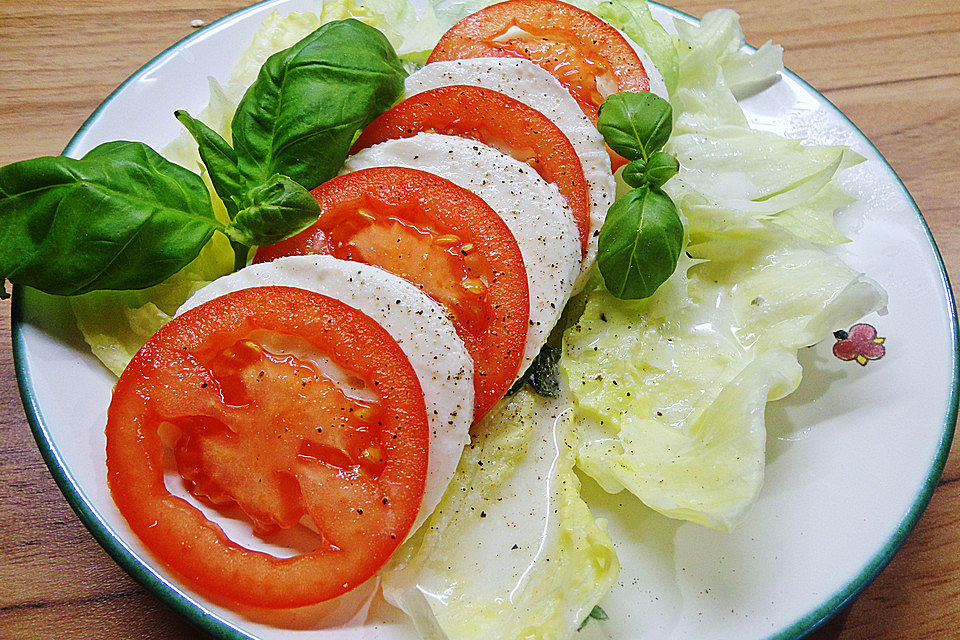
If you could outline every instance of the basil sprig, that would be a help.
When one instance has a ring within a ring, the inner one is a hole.
[[[622,299],[640,299],[650,297],[675,269],[682,249],[683,229],[676,206],[661,186],[680,170],[675,157],[661,151],[672,131],[672,110],[668,102],[651,93],[622,92],[610,95],[601,105],[597,126],[609,147],[631,162],[623,169],[622,178],[634,189],[616,200],[609,210],[599,235],[597,261],[607,289],[616,297]]]
[[[17,162],[0,169],[0,285],[6,280],[55,294],[72,295],[99,289],[143,289],[165,280],[191,262],[215,232],[227,234],[234,249],[237,269],[245,264],[250,247],[271,244],[297,233],[318,218],[320,210],[309,190],[335,175],[344,162],[355,134],[400,98],[406,74],[393,48],[379,31],[353,19],[326,24],[293,46],[270,57],[242,99],[233,120],[233,144],[183,110],[174,114],[198,142],[200,156],[218,196],[223,200],[230,220],[226,225],[216,219],[208,191],[199,176],[168,161],[141,142],[110,142],[97,147],[78,160],[59,156]],[[0,297],[9,297],[4,287],[0,286]]]
[[[237,106],[231,125],[233,145],[228,144],[220,135],[182,110],[175,114],[198,143],[200,155],[218,195],[238,228],[228,234],[235,249],[237,266],[243,266],[250,244],[270,245],[289,236],[316,220],[321,211],[308,191],[336,175],[345,160],[357,132],[390,107],[403,94],[406,72],[389,42],[380,31],[352,18],[325,24],[289,48],[269,57]]]
[[[249,184],[261,184],[277,173],[288,176],[309,190],[336,175],[348,154],[356,133],[385,111],[402,96],[406,74],[400,61],[386,37],[378,30],[354,19],[326,23],[295,45],[268,58],[254,83],[241,99],[232,121],[233,147],[236,151],[239,170]]]

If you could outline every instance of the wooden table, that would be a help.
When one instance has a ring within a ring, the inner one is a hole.
[[[960,5],[954,0],[809,0],[737,0],[726,3],[741,13],[748,41],[759,44],[769,39],[785,45],[785,62],[845,112],[880,149],[906,184],[929,223],[953,280],[960,283],[960,227],[956,203],[960,189]],[[1,303],[0,336],[0,638],[194,638],[202,635],[144,590],[113,563],[78,520],[57,489],[34,444],[18,398],[10,349],[9,304]],[[161,50],[192,32],[191,20],[212,21],[245,5],[244,0],[161,0],[147,13],[144,3],[127,0],[1,0],[0,5],[0,165],[38,155],[58,154],[89,113],[125,78]],[[821,639],[960,638],[960,453],[955,446],[928,510],[892,563],[846,612],[814,637]],[[677,0],[673,5],[698,17],[716,5],[717,0]]]

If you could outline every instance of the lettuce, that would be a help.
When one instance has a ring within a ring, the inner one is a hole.
[[[842,244],[848,240],[836,227],[835,214],[851,201],[837,185],[837,177],[843,170],[863,161],[862,157],[847,148],[807,145],[769,133],[728,126],[718,130],[701,130],[695,133],[682,133],[673,137],[666,149],[681,161],[681,172],[667,188],[671,196],[687,210],[689,233],[715,232],[738,227],[757,227],[757,221],[766,220],[783,227],[806,240],[826,245]]]
[[[565,440],[572,419],[564,404],[550,402],[524,389],[492,411],[479,425],[438,508],[415,535],[405,542],[382,574],[383,596],[410,616],[422,637],[455,640],[482,639],[517,640],[531,638],[554,640],[570,637],[613,583],[620,569],[603,521],[595,521],[579,496],[580,483],[573,471],[573,455]]]
[[[817,342],[838,326],[846,326],[886,303],[880,288],[819,248],[769,224],[757,228],[717,235],[687,249],[692,258],[653,298],[636,302],[619,301],[601,288],[590,292],[580,321],[565,333],[561,365],[582,418],[576,425],[578,465],[611,493],[625,487],[659,512],[724,530],[734,527],[758,495],[763,479],[765,435],[764,404],[791,393],[801,381],[796,350]]]
[[[763,45],[754,53],[744,49],[745,39],[739,24],[739,17],[733,10],[719,9],[706,13],[698,25],[693,25],[681,20],[674,21],[680,39],[687,44],[687,70],[694,69],[700,72],[708,72],[716,63],[721,67],[724,82],[735,98],[741,99],[759,91],[776,81],[778,72],[782,67],[782,47],[768,42]]]
[[[718,9],[705,15],[699,26],[677,21],[677,29],[686,43],[679,61],[680,80],[671,100],[676,116],[673,136],[665,149],[679,159],[682,171],[667,187],[669,194],[687,211],[689,233],[714,232],[738,227],[757,228],[757,221],[768,220],[811,242],[829,245],[847,242],[835,225],[835,214],[851,201],[836,184],[838,174],[864,159],[847,148],[812,145],[751,129],[737,101],[739,97],[775,82],[781,65],[781,48],[767,44],[752,54],[743,48],[744,40],[736,12]]]
[[[720,10],[707,15],[699,26],[677,24],[685,45],[680,48],[678,85],[671,97],[677,120],[666,150],[679,158],[682,171],[664,187],[679,206],[686,228],[685,254],[676,273],[649,299],[635,302],[619,301],[598,286],[587,294],[585,309],[577,323],[565,332],[561,364],[579,414],[571,439],[577,448],[577,465],[610,493],[627,488],[649,506],[666,515],[725,530],[737,524],[758,495],[764,479],[765,403],[791,393],[801,381],[796,352],[886,304],[880,286],[850,269],[821,246],[845,241],[833,222],[836,211],[852,201],[838,185],[837,175],[863,159],[846,148],[808,145],[750,128],[736,97],[776,80],[780,50],[769,46],[755,53],[745,52],[736,14]]]
[[[159,284],[143,290],[117,291],[96,291],[69,298],[78,326],[94,355],[112,372],[118,376],[143,344],[175,315],[177,309],[194,292],[217,278],[230,272],[233,266],[233,252],[226,237],[218,234],[201,251],[197,258],[174,276]]]

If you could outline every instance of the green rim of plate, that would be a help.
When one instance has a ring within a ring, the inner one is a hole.
[[[108,554],[129,574],[169,606],[206,632],[228,640],[257,640],[193,600],[190,594],[149,567],[104,520],[84,495],[53,444],[40,412],[23,355],[25,337],[21,332],[24,298],[21,288],[14,285],[11,313],[12,343],[17,381],[26,416],[41,454],[63,494],[82,522]],[[944,468],[955,430],[960,394],[960,350],[958,320],[955,303],[943,260],[930,230],[919,208],[900,178],[879,151],[853,122],[815,88],[791,71],[783,69],[781,74],[800,84],[820,103],[840,116],[896,178],[902,192],[919,218],[937,262],[950,316],[953,359],[952,390],[944,420],[939,449],[931,463],[927,478],[909,510],[894,533],[855,577],[820,605],[787,627],[770,636],[767,640],[797,640],[816,630],[854,599],[885,567],[916,525],[930,500]],[[145,64],[114,90],[87,119],[65,148],[64,154],[69,153],[73,145],[119,92],[198,37],[205,37],[250,13],[271,4],[283,4],[286,0],[262,0],[255,4],[220,19],[175,43]],[[693,22],[698,21],[695,17],[662,4],[651,2],[676,17]]]

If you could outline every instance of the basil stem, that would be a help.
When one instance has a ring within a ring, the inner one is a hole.
[[[250,246],[231,239],[230,242],[230,246],[234,253],[234,261],[233,270],[237,271],[248,265],[247,264],[250,252]]]

